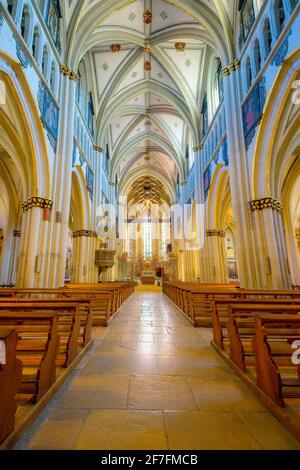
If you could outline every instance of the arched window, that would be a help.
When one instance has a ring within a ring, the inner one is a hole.
[[[42,67],[42,74],[43,74],[45,78],[47,78],[48,68],[48,50],[46,45],[45,45],[43,50]]]
[[[265,21],[263,30],[264,44],[266,54],[266,58],[268,56],[271,51],[272,45],[272,34],[269,20],[267,18]]]
[[[37,63],[38,63],[39,54],[40,40],[40,36],[39,31],[37,25],[34,30],[33,40],[32,45],[32,54]]]
[[[291,10],[293,11],[297,5],[299,0],[290,0]]]
[[[278,36],[281,33],[284,27],[286,17],[283,2],[283,0],[276,0],[274,5],[274,9],[276,24]]]
[[[53,61],[51,67],[50,84],[51,91],[55,93],[56,78],[56,69],[55,64]]]
[[[15,16],[17,4],[17,0],[7,0],[7,6],[9,14],[14,18]]]
[[[30,16],[29,9],[27,5],[25,5],[23,9],[21,21],[21,34],[26,43],[27,41],[28,43],[29,34],[30,20]]]
[[[255,61],[256,73],[257,74],[260,72],[261,68],[261,62],[262,62],[260,46],[258,39],[256,39],[254,45],[254,57]]]
[[[252,83],[252,74],[250,58],[248,56],[246,63],[246,74],[247,90],[251,87]]]

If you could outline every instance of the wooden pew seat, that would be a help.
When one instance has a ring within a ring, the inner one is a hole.
[[[1,352],[4,355],[3,347],[5,350],[5,364],[0,362],[0,445],[14,429],[15,419],[15,415],[17,406],[15,396],[20,384],[22,375],[22,363],[16,356],[16,351],[18,339],[18,335],[14,329],[8,329],[0,327],[0,332]]]
[[[276,315],[261,316],[257,316],[255,320],[255,335],[252,341],[253,351],[255,359],[255,367],[258,386],[271,398],[280,406],[285,406],[287,398],[298,398],[300,403],[300,365],[292,361],[294,350],[292,346],[295,341],[300,341],[300,316],[284,314],[280,316]]]
[[[12,312],[8,310],[1,310],[0,315],[0,327],[9,328],[14,329],[18,334],[18,341],[16,351],[17,358],[22,362],[23,366],[22,377],[18,390],[19,399],[29,399],[36,402],[43,396],[54,382],[56,378],[56,358],[59,348],[58,323],[58,317],[55,313],[35,312]]]

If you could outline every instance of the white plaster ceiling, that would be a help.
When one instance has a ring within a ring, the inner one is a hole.
[[[110,144],[111,151],[112,177],[117,172],[120,180],[135,168],[145,166],[144,154],[150,155],[151,165],[167,173],[174,184],[178,171],[184,180],[187,132],[191,133],[195,145],[200,141],[200,114],[199,105],[205,84],[203,78],[208,65],[208,43],[205,38],[211,34],[204,27],[205,21],[197,21],[194,14],[189,13],[191,1],[187,0],[185,9],[174,6],[172,1],[160,0],[134,0],[125,6],[112,1],[115,7],[105,9],[106,0],[77,1],[66,0],[65,8],[67,19],[74,21],[75,12],[86,21],[95,24],[87,39],[92,45],[84,60],[93,66],[89,70],[93,75],[93,96],[96,101],[94,105],[97,119],[96,140],[99,145]],[[199,0],[203,9],[209,11],[217,20],[218,10],[215,6],[216,1]],[[143,13],[148,10],[152,12],[152,21],[148,24],[144,23]],[[229,15],[232,9],[229,0],[220,0],[224,5],[224,9]],[[97,22],[94,15],[97,7],[103,5],[103,10]],[[179,42],[184,44],[184,51],[178,51],[174,45]],[[120,51],[112,53],[112,44],[120,44]],[[150,70],[144,69],[145,62],[152,64]]]

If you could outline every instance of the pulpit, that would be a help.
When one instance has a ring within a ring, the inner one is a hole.
[[[116,250],[112,250],[108,248],[108,244],[106,243],[102,243],[100,249],[101,250],[96,250],[95,257],[95,265],[99,267],[99,275],[102,274],[102,282],[106,282],[107,280],[107,271],[108,269],[113,267],[115,263],[115,256]]]

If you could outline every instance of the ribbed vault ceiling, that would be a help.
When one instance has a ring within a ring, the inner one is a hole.
[[[93,96],[97,122],[96,142],[103,147],[109,140],[111,149],[112,181],[117,173],[120,181],[134,170],[141,176],[149,173],[149,167],[154,167],[168,177],[171,185],[176,185],[177,173],[183,181],[186,177],[185,161],[187,144],[196,145],[201,141],[200,124],[201,105],[206,88],[209,63],[212,54],[225,58],[233,6],[236,1],[218,0],[136,0],[130,1],[100,0],[82,1],[70,0],[65,12],[68,22],[70,43],[69,47],[70,63],[83,58]]]
[[[148,203],[161,205],[164,204],[170,205],[170,199],[166,189],[159,180],[151,176],[144,176],[139,178],[134,182],[128,195],[127,201],[129,206],[137,204],[144,204]]]

